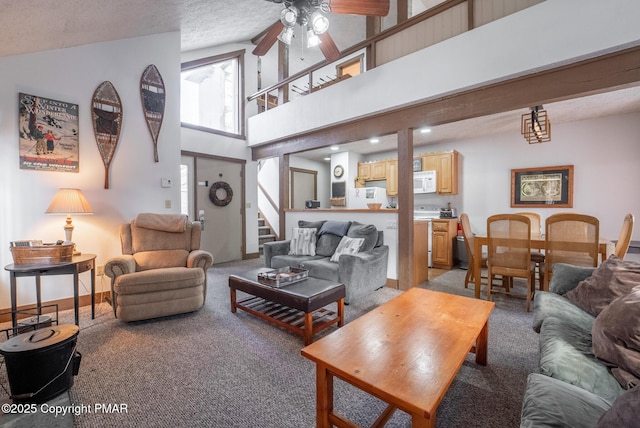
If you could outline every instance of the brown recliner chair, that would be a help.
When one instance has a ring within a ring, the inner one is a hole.
[[[189,221],[186,215],[146,214],[138,214],[136,219],[129,224],[121,225],[120,234],[123,255],[112,258],[105,264],[105,274],[111,278],[111,293],[113,310],[117,319],[127,322],[192,312],[203,306],[206,299],[207,269],[212,266],[213,258],[209,252],[200,249],[201,223]]]

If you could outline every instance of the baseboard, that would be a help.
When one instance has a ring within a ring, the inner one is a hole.
[[[249,253],[244,256],[243,260],[253,259],[260,258],[260,253],[258,252],[256,253]]]
[[[58,305],[58,311],[62,311],[72,309],[74,309],[74,301],[73,297],[68,298],[45,302],[42,303],[43,306],[48,305]],[[11,308],[2,308],[0,311],[0,322],[11,322]],[[79,296],[79,306],[82,307],[91,305],[91,295],[88,294]],[[95,298],[96,304],[110,297],[110,291],[105,291],[103,292],[95,292]],[[18,306],[17,310],[22,310],[34,308],[35,304]],[[43,313],[50,313],[55,312],[55,307],[43,308]]]

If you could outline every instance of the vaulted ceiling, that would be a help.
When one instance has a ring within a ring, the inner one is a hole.
[[[0,16],[0,57],[23,54],[174,31],[181,31],[181,51],[188,51],[207,47],[251,40],[278,19],[283,6],[266,0],[79,0],[3,0]],[[640,111],[640,89],[636,87],[595,96],[546,105],[556,124],[592,117]],[[427,144],[430,140],[441,141],[464,137],[472,128],[474,135],[484,132],[503,132],[516,126],[522,111],[505,113],[477,120],[475,124],[466,122],[444,125],[430,134],[416,136],[415,144]],[[347,15],[333,15],[331,19],[331,34],[341,50],[361,40],[362,34],[354,31],[354,23],[365,18]],[[382,144],[372,147],[365,141],[353,145],[354,150],[370,151],[383,151],[386,145],[395,147],[395,138],[383,139]],[[309,65],[323,58],[319,52],[307,51]]]

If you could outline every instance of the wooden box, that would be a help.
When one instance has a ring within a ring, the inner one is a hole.
[[[53,245],[55,244],[32,246],[16,246],[10,247],[14,262],[16,264],[49,263],[55,263],[71,261],[75,244],[69,243],[70,244]]]

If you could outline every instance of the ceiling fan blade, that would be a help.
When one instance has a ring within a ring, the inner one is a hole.
[[[390,6],[390,0],[331,0],[330,4],[332,13],[341,14],[351,14],[373,16],[384,16],[388,15]]]
[[[278,36],[284,27],[284,25],[279,21],[278,21],[272,25],[253,51],[252,52],[254,55],[261,56],[265,55],[270,49],[277,40]]]
[[[321,42],[319,45],[320,49],[328,62],[332,62],[336,60],[340,57],[340,52],[335,43],[331,37],[328,32],[326,32],[319,35]]]

